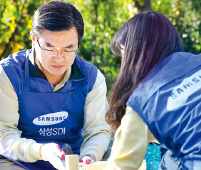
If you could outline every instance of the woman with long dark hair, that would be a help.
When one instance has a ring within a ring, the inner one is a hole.
[[[200,104],[201,98],[201,56],[183,52],[183,49],[180,37],[178,33],[169,19],[160,13],[152,11],[148,11],[136,15],[127,21],[119,31],[115,35],[111,41],[111,48],[114,54],[122,56],[122,62],[119,75],[111,93],[109,110],[106,115],[107,122],[116,130],[115,139],[113,146],[111,155],[108,161],[107,169],[119,169],[123,170],[134,169],[138,169],[145,155],[146,149],[152,134],[161,144],[172,152],[181,162],[183,169],[191,169],[197,167],[201,162],[201,138],[199,134],[201,127],[201,123],[199,123],[200,112],[201,108]]]

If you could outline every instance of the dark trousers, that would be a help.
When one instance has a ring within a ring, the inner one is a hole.
[[[26,170],[22,167],[21,167],[8,159],[7,159],[0,155],[0,170]]]

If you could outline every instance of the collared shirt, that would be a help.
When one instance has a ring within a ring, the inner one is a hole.
[[[17,127],[18,125],[19,116],[18,109],[19,111],[18,98],[9,79],[1,66],[0,67],[0,150],[4,150],[4,152],[7,152],[7,155],[17,155],[17,159],[29,162],[33,162],[41,159],[39,151],[41,144],[37,143],[33,140],[29,139],[21,138],[21,133]],[[106,94],[107,91],[106,86],[105,79],[101,72],[98,69],[97,77],[94,85],[91,91],[87,95],[84,108],[84,123],[82,135],[83,139],[83,143],[81,149],[80,157],[85,155],[92,154],[95,156],[97,161],[101,160],[103,155],[107,149],[110,139],[111,127],[105,122],[105,115],[108,105]],[[64,79],[60,83],[53,87],[53,91],[56,91],[63,87],[70,77],[71,73],[71,67],[65,74]],[[41,69],[40,63],[36,61],[35,64],[33,52],[30,56],[30,60],[33,65]]]

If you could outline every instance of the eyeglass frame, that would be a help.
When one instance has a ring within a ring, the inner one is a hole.
[[[65,52],[67,54],[69,52],[74,52],[75,54],[76,55],[79,49],[79,48],[78,46],[77,50],[71,51],[64,51],[60,52],[51,50],[45,49],[42,48],[39,42],[39,38],[37,36],[36,40],[38,44],[39,48],[40,46],[41,51],[52,52],[56,53],[56,55],[59,53],[61,53],[62,56],[65,56]]]

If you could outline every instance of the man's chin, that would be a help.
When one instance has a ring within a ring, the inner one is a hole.
[[[59,73],[54,73],[56,72],[52,73],[49,74],[52,74],[54,76],[61,76],[65,74],[65,72]]]
[[[65,69],[59,70],[61,69],[50,69],[52,70],[48,70],[50,74],[55,75],[62,75],[67,71]]]

